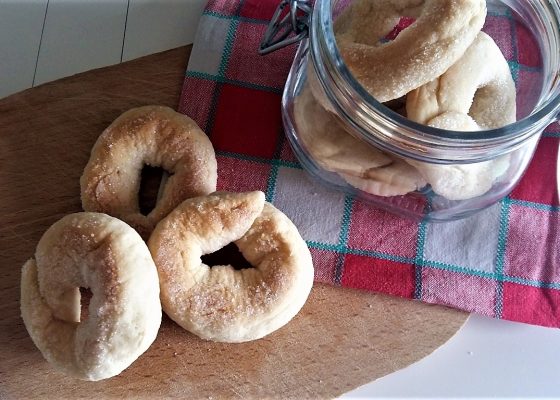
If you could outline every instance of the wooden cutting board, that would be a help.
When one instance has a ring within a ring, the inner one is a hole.
[[[448,340],[465,322],[467,314],[453,310],[375,294],[321,285],[315,286],[305,307],[287,326],[261,340],[243,344],[222,344],[203,341],[183,330],[165,317],[158,338],[148,351],[118,377],[96,383],[76,381],[54,371],[35,348],[22,323],[19,310],[19,289],[20,269],[25,260],[31,257],[42,233],[63,215],[81,210],[79,195],[79,178],[88,159],[91,147],[102,130],[122,112],[132,107],[148,104],[177,106],[190,48],[185,47],[115,66],[89,72],[31,89],[0,101],[0,398],[98,398],[117,397],[148,398],[163,397],[198,398],[264,397],[271,398],[331,398],[406,366],[428,355]]]

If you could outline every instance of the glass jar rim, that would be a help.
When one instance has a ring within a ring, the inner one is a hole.
[[[323,43],[326,47],[336,68],[336,72],[360,97],[364,102],[368,110],[381,116],[391,123],[409,131],[417,131],[419,135],[437,141],[443,141],[452,146],[454,142],[458,143],[493,142],[524,142],[534,135],[536,129],[540,133],[546,126],[560,119],[560,74],[555,77],[553,88],[558,89],[557,93],[540,105],[529,115],[511,124],[500,128],[470,132],[464,132],[452,131],[430,127],[410,120],[390,109],[375,99],[358,81],[352,74],[346,65],[336,43],[332,18],[332,7],[334,0],[316,0],[311,22],[310,46],[312,59],[318,57],[317,47],[312,43],[320,38],[331,38],[331,40],[323,39]],[[557,22],[556,39],[556,53],[560,52],[560,26]],[[560,18],[560,4],[553,5],[549,4],[553,9],[558,22]],[[324,84],[322,77],[318,73],[320,81]]]

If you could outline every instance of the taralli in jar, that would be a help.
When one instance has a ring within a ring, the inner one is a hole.
[[[458,131],[475,131],[498,128],[516,121],[516,88],[507,61],[491,37],[481,32],[459,61],[440,77],[407,95],[407,114],[410,119],[437,128]],[[410,164],[415,166],[430,184],[434,192],[443,196],[449,200],[463,200],[477,197],[489,191],[496,180],[508,170],[510,157],[506,155],[491,161],[471,164],[443,165],[431,164],[408,160]]]
[[[509,156],[505,155],[494,160],[470,164],[441,165],[425,163],[413,160],[407,160],[411,165],[415,166],[430,184],[433,191],[449,200],[465,200],[479,196],[489,191],[496,179],[503,175],[509,166]],[[475,131],[479,129],[475,121],[466,114],[454,112],[448,112],[440,115],[430,121],[429,126],[436,128],[457,131]]]
[[[217,179],[217,163],[211,142],[192,119],[167,107],[159,106],[146,106],[129,110],[116,119],[99,137],[92,150],[90,159],[80,180],[82,205],[85,211],[103,212],[121,219],[131,225],[146,239],[159,221],[185,199],[215,191]],[[159,166],[171,174],[155,207],[147,216],[140,213],[138,197],[141,179],[141,172],[144,165]]]
[[[86,212],[68,215],[51,226],[39,241],[34,259],[30,259],[23,267],[21,285],[21,314],[26,327],[33,341],[45,357],[56,369],[79,379],[96,381],[117,375],[138,358],[154,341],[160,326],[162,313],[159,297],[159,286],[156,268],[146,245],[136,231],[122,221],[104,214]],[[88,307],[88,316],[81,321],[81,304],[80,287],[89,288],[93,294]]]
[[[311,290],[314,274],[310,252],[293,223],[281,212],[266,202],[262,192],[218,193],[186,200],[158,224],[149,240],[148,245],[157,266],[160,279],[162,305],[165,312],[182,327],[204,339],[225,342],[243,342],[258,339],[280,328],[293,318],[303,306]],[[235,243],[245,258],[254,268],[235,270],[231,265],[207,266],[201,260],[201,256],[217,251],[231,242]]]
[[[483,26],[486,16],[486,0],[357,0],[344,10],[335,23],[334,28],[338,46],[345,63],[358,82],[379,102],[384,102],[398,98],[440,76],[460,58],[473,41]],[[383,38],[402,16],[417,18],[415,22],[390,42],[382,42]]]
[[[362,177],[351,175],[341,172],[339,174],[346,182],[355,188],[367,193],[385,197],[402,195],[420,189],[426,185],[426,182],[422,175],[408,164],[400,160],[393,162],[386,167],[373,169]]]
[[[480,32],[475,40],[462,57],[442,75],[433,81],[413,91],[407,95],[406,111],[408,119],[428,125],[433,118],[450,111],[469,115],[478,125],[475,130],[500,128],[516,121],[516,87],[507,62],[501,51],[492,38],[484,32]]]
[[[426,183],[423,177],[415,168],[396,157],[392,157],[373,147],[368,146],[345,131],[334,116],[328,112],[316,101],[310,89],[306,86],[295,100],[294,109],[294,118],[300,132],[300,138],[306,148],[316,161],[326,170],[338,173],[345,181],[356,188],[368,193],[381,196],[391,196],[402,195],[424,187]]]

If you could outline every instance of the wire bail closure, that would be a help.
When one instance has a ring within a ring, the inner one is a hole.
[[[266,30],[258,51],[260,55],[265,55],[292,44],[297,43],[308,36],[309,20],[312,10],[312,1],[306,0],[282,0],[275,12]],[[289,11],[282,17],[283,11],[289,5]]]

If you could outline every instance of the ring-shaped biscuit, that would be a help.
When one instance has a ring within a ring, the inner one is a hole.
[[[460,58],[473,41],[483,26],[486,16],[486,0],[356,0],[340,16],[340,23],[335,22],[334,28],[338,46],[345,63],[358,82],[380,103],[396,99],[440,76]],[[416,22],[401,32],[393,41],[383,42],[379,25],[386,29],[403,16],[417,17]],[[368,17],[380,15],[387,19],[388,23],[366,24]],[[368,28],[374,39],[366,40],[369,36]]]
[[[459,61],[440,77],[410,93],[407,97],[407,115],[410,119],[436,128],[459,131],[475,131],[498,128],[516,121],[516,88],[508,64],[500,50],[491,37],[481,32]],[[487,193],[497,179],[505,173],[509,167],[509,154],[494,160],[472,164],[436,165],[411,160],[407,161],[417,168],[430,184],[434,192],[450,200],[467,200]]]
[[[146,106],[129,110],[116,119],[100,136],[92,149],[90,159],[80,180],[82,205],[84,210],[105,213],[121,219],[131,225],[146,239],[159,221],[185,199],[213,192],[216,188],[217,176],[217,163],[211,142],[192,119],[167,107],[159,106]],[[152,211],[147,216],[140,213],[138,195],[140,187],[142,169],[144,165],[159,166],[171,174],[166,183],[162,194]]]
[[[412,120],[424,124],[429,124],[431,120],[443,113],[452,112],[467,114],[479,125],[473,130],[500,128],[516,121],[516,87],[507,61],[493,39],[484,32],[480,32],[475,40],[462,57],[441,76],[429,83],[413,91],[407,95],[407,117]]]
[[[158,269],[160,280],[162,306],[167,315],[184,328],[204,339],[225,342],[243,342],[260,338],[283,326],[294,317],[304,304],[311,290],[314,274],[310,252],[293,223],[281,212],[265,201],[264,194],[260,192],[242,193],[218,193],[186,200],[158,224],[149,240],[148,245]],[[254,268],[235,270],[231,265],[207,266],[201,260],[201,256],[217,251],[231,242],[235,243],[245,258]]]
[[[408,163],[415,167],[431,186],[433,191],[449,200],[467,200],[487,193],[497,179],[505,173],[509,167],[509,155],[504,155],[493,160],[476,163],[444,165],[433,164],[407,159]],[[436,128],[457,131],[475,131],[479,129],[475,121],[468,115],[451,111],[440,115],[430,121],[429,126]]]
[[[33,341],[46,359],[57,369],[69,375],[86,380],[100,380],[119,374],[143,353],[155,339],[161,322],[161,309],[157,271],[146,245],[136,231],[122,221],[104,214],[86,212],[68,215],[51,226],[39,241],[34,259],[30,259],[23,267],[21,285],[21,314],[26,327]],[[90,300],[87,318],[81,321],[80,287],[90,288],[93,295]]]
[[[294,109],[294,118],[299,134],[299,138],[309,153],[320,166],[326,170],[337,173],[345,182],[358,189],[368,193],[380,196],[391,196],[402,195],[419,189],[425,186],[426,182],[420,173],[413,167],[397,157],[392,157],[370,145],[364,143],[345,131],[334,115],[325,110],[316,99],[309,86],[305,86],[295,100]]]

